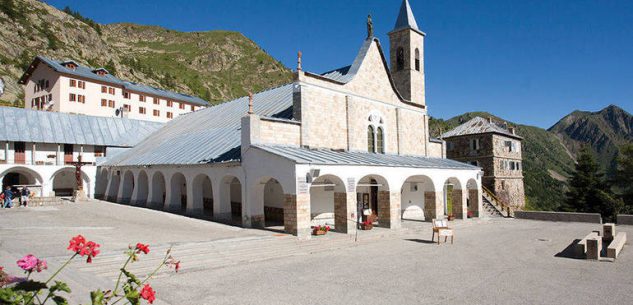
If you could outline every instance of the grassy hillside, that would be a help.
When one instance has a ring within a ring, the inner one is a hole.
[[[253,42],[239,33],[224,31],[194,32],[178,32],[159,27],[128,24],[101,25],[70,10],[64,12],[37,0],[0,0],[0,77],[5,80],[7,88],[0,102],[20,103],[23,98],[22,87],[16,82],[35,55],[42,55],[55,59],[74,59],[82,64],[97,67],[105,67],[118,77],[153,86],[199,96],[214,103],[245,95],[249,91],[257,91],[292,81],[292,73]]]
[[[523,138],[523,170],[526,196],[528,201],[526,209],[551,210],[556,210],[563,200],[566,187],[565,179],[572,172],[574,161],[556,136],[546,130],[536,127],[508,122],[509,124],[517,127],[517,134]],[[438,137],[441,132],[445,132],[467,121],[476,116],[486,117],[492,117],[496,120],[502,122],[506,120],[484,112],[470,112],[447,120],[435,119],[430,120],[430,128],[432,136]]]

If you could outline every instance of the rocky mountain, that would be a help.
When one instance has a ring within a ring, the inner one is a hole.
[[[5,104],[14,104],[21,101],[23,94],[22,87],[16,83],[24,70],[36,55],[43,55],[55,59],[73,59],[83,64],[95,67],[104,67],[120,78],[198,96],[215,103],[247,94],[248,91],[257,91],[292,81],[292,73],[253,42],[240,33],[225,31],[191,32],[179,32],[159,27],[130,24],[99,24],[69,9],[61,11],[43,2],[35,0],[0,0],[0,76],[6,84],[5,92],[0,99]]]
[[[516,126],[516,133],[523,138],[523,167],[525,191],[527,199],[526,208],[541,210],[555,210],[563,200],[566,187],[566,179],[573,170],[574,166],[574,160],[556,135],[544,129],[532,126],[518,124],[510,122],[486,112],[469,112],[447,120],[431,119],[429,126],[432,136],[437,136],[477,116],[486,118],[490,117],[499,122],[506,122],[512,126]]]
[[[548,130],[558,136],[571,153],[575,155],[584,146],[590,146],[603,169],[608,173],[612,172],[615,167],[615,160],[622,145],[629,143],[633,143],[633,116],[624,110],[614,105],[611,105],[597,112],[575,111],[564,117]]]

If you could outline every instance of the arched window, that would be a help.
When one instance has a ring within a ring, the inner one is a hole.
[[[378,127],[377,130],[377,146],[377,152],[383,154],[385,153],[384,148],[383,129],[382,127]]]
[[[397,59],[396,57],[397,65],[397,71],[403,70],[404,68],[404,50],[401,46],[397,51]]]
[[[415,50],[415,69],[416,71],[420,71],[420,57],[419,50],[417,47]]]
[[[368,152],[376,153],[375,148],[374,130],[373,126],[368,126],[367,136],[368,138]]]

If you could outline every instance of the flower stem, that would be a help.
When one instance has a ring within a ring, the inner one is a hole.
[[[126,267],[132,259],[133,255],[134,257],[134,252],[131,252],[127,260],[121,269],[115,287],[113,291],[113,295],[116,296],[117,294],[117,292],[123,272],[122,270],[126,268]]]
[[[58,275],[78,254],[79,253],[75,253],[59,268],[53,273],[45,283],[46,285]],[[24,303],[27,304],[31,304],[31,301],[37,296],[41,289],[39,289]]]

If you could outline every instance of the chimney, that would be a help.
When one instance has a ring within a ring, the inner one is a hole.
[[[493,123],[493,118],[492,117],[488,117],[488,119],[487,117],[488,123]]]
[[[248,93],[249,97],[249,102],[248,107],[249,105],[248,113],[249,115],[254,113],[253,106],[253,94],[250,92]]]
[[[302,69],[302,52],[300,51],[298,51],[297,58],[297,71],[301,71]]]
[[[516,132],[515,127],[508,127],[508,131],[514,135],[516,135]]]

